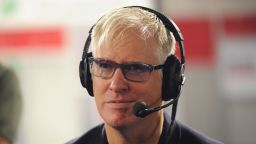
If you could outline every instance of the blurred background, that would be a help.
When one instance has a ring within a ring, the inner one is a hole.
[[[174,20],[181,30],[184,36],[187,62],[186,69],[187,80],[183,90],[178,109],[177,119],[212,137],[222,141],[227,144],[256,144],[255,124],[256,118],[256,0],[131,0],[127,1],[105,0],[95,0],[91,1],[77,0],[0,0],[0,62],[13,69],[17,75],[21,86],[23,107],[21,119],[17,137],[15,141],[16,144],[54,144],[63,143],[80,135],[101,121],[94,104],[94,99],[90,97],[80,84],[78,72],[78,67],[84,43],[87,37],[89,28],[107,11],[114,8],[130,5],[140,5],[150,7],[160,11]],[[165,111],[171,112],[170,108]]]

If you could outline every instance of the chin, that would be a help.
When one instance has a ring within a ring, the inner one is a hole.
[[[112,127],[117,128],[122,128],[132,125],[134,123],[135,123],[136,120],[133,115],[116,114],[111,113],[113,114],[110,115],[106,118],[105,119],[103,118],[106,124],[107,124]]]

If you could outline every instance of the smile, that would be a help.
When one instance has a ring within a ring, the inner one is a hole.
[[[135,101],[129,100],[110,100],[112,101],[107,101],[105,104],[109,107],[115,109],[126,109],[131,107],[131,105],[132,107]]]
[[[106,103],[133,103],[135,101],[131,101],[119,100],[112,100],[114,101],[109,101]]]

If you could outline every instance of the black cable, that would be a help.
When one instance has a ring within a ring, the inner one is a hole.
[[[178,101],[174,101],[176,102],[172,105],[172,112],[171,119],[171,123],[169,127],[168,132],[169,133],[168,136],[167,140],[163,143],[166,144],[170,144],[170,141],[173,135],[174,125],[176,115],[177,109]]]

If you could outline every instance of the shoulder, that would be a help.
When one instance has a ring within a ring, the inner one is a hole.
[[[19,111],[16,112],[21,113],[19,112],[20,110],[22,101],[21,98],[22,92],[21,94],[20,84],[17,76],[14,70],[9,67],[0,64],[0,96],[2,101],[0,101],[0,103],[4,103],[5,104],[1,104],[0,107],[5,107],[5,106],[14,108],[14,109]],[[9,110],[7,111],[12,111],[10,110]],[[0,110],[1,112],[1,108]]]
[[[2,89],[8,87],[13,87],[17,85],[18,81],[18,79],[13,69],[10,68],[4,65],[0,64],[0,81],[1,87]]]
[[[103,124],[99,124],[101,125],[98,125],[88,131],[80,137],[72,140],[66,143],[67,144],[104,144],[106,140],[105,135],[104,125]]]
[[[10,75],[15,75],[12,69],[0,63],[0,77],[4,77],[9,74]]]
[[[222,142],[220,142],[207,136],[204,134],[199,132],[194,129],[190,128],[190,127],[185,125],[178,122],[175,122],[174,129],[174,134],[172,135],[175,135],[177,141],[182,144],[190,143],[199,144],[222,144]]]

